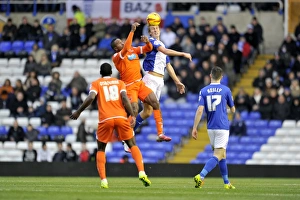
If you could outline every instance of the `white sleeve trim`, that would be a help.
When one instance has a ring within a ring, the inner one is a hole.
[[[121,50],[119,54],[119,55],[121,59],[124,59],[123,55],[122,57]]]
[[[90,90],[89,93],[94,92],[97,96],[97,91],[95,90]]]
[[[120,89],[120,93],[124,91],[125,92],[127,92],[126,89],[122,89],[121,91]]]
[[[141,45],[140,48],[140,54],[143,54],[143,49]]]

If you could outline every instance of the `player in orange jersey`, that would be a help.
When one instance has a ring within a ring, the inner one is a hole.
[[[139,172],[139,178],[146,187],[152,185],[144,170],[143,158],[139,148],[136,144],[133,130],[132,129],[135,123],[135,118],[133,110],[129,100],[127,96],[124,82],[111,77],[112,71],[111,64],[105,63],[100,66],[100,74],[103,76],[91,83],[89,95],[83,103],[69,118],[76,120],[80,115],[94,100],[97,96],[98,112],[99,120],[97,132],[97,139],[98,149],[96,159],[98,172],[101,179],[101,188],[108,188],[108,183],[106,177],[106,170],[105,165],[106,161],[105,152],[106,145],[112,137],[114,128],[118,133],[120,139],[126,142],[131,151],[132,156],[135,162]],[[127,117],[127,111],[130,115],[130,121]]]
[[[162,115],[160,109],[159,101],[157,100],[156,96],[152,90],[146,86],[142,80],[142,76],[140,72],[141,68],[139,57],[138,55],[152,51],[152,45],[149,40],[146,36],[142,36],[141,41],[147,44],[145,46],[131,47],[134,32],[139,24],[135,22],[132,24],[132,28],[124,44],[120,39],[113,39],[111,44],[112,49],[116,52],[113,56],[113,61],[116,67],[120,74],[120,79],[125,82],[126,87],[128,96],[131,101],[131,103],[134,112],[134,116],[137,116],[138,112],[138,99],[148,104],[153,107],[154,118],[156,122],[157,134],[158,134],[157,139],[158,142],[166,141],[167,142],[171,141],[171,138],[165,135],[163,131],[163,124]]]

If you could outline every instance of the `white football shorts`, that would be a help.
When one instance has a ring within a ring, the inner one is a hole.
[[[164,86],[164,79],[160,77],[154,76],[148,73],[146,73],[146,74],[143,78],[143,80],[146,86],[150,88],[154,93],[156,96],[159,101],[160,99],[161,93]]]
[[[208,129],[208,134],[210,141],[211,146],[214,148],[222,148],[226,149],[228,144],[229,136],[229,130],[213,129]]]

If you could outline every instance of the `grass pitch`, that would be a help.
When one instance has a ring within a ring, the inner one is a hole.
[[[202,200],[207,199],[211,200],[215,199],[228,200],[236,200],[279,199],[279,200],[300,199],[300,179],[285,179],[275,178],[271,179],[259,178],[252,179],[240,178],[231,178],[231,181],[236,188],[235,190],[227,190],[223,189],[223,182],[221,178],[207,178],[202,189],[194,188],[193,177],[187,178],[150,178],[152,185],[146,188],[141,184],[143,183],[136,178],[113,178],[108,177],[109,185],[110,189],[100,189],[100,182],[99,178],[47,177],[0,177],[0,200],[78,200],[91,200],[95,199],[112,200],[136,200],[134,199],[143,200]]]

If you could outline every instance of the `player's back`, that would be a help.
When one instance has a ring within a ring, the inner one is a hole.
[[[126,118],[127,114],[123,105],[121,95],[120,96],[121,91],[125,91],[125,83],[115,78],[109,77],[104,77],[96,80],[96,81],[92,82],[92,90],[97,89],[97,99],[98,109],[99,119],[100,123],[101,121],[113,118]]]
[[[169,61],[169,57],[156,49],[160,46],[166,47],[165,46],[162,42],[151,37],[149,40],[152,44],[153,47],[152,51],[148,52],[146,55],[146,57],[143,63],[143,69],[146,71],[153,71],[163,75],[166,65]]]
[[[207,125],[208,129],[222,129],[229,130],[229,124],[227,112],[227,105],[230,107],[234,106],[230,89],[226,86],[219,84],[215,84],[213,83],[201,89],[199,100],[200,98],[200,104],[203,105],[207,114]]]
[[[117,70],[119,71],[120,75],[120,79],[126,83],[124,84],[128,84],[133,82],[142,78],[141,71],[140,73],[141,67],[140,61],[138,56],[139,55],[135,53],[134,48],[136,47],[131,47],[125,55],[121,55],[120,56],[121,52],[115,53],[112,58]]]

